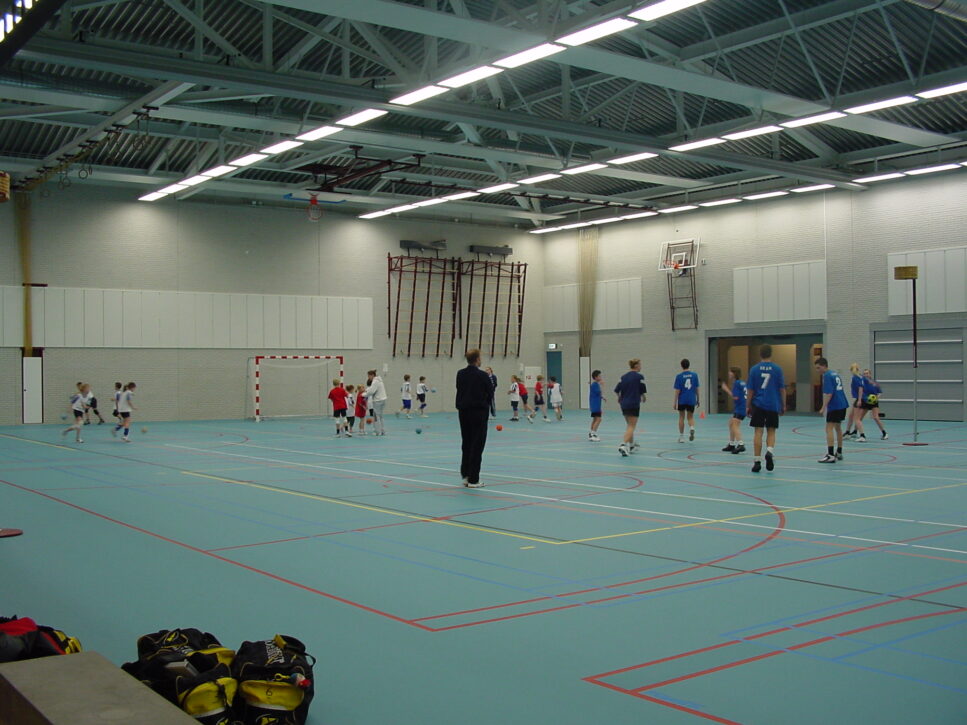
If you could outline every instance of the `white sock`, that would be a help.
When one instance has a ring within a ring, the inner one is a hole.
[[[770,447],[768,445],[766,449],[768,453],[774,453],[774,451],[773,447]]]

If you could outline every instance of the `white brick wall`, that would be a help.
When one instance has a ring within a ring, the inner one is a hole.
[[[0,348],[0,425],[21,423],[22,403],[22,371],[20,350],[13,348]]]
[[[462,361],[462,349],[454,360],[391,358],[387,333],[386,304],[386,253],[401,254],[399,239],[448,240],[447,255],[470,257],[469,244],[512,245],[515,259],[529,263],[527,301],[521,358],[500,358],[490,363],[503,381],[520,370],[521,361],[540,359],[543,345],[540,296],[543,274],[542,242],[536,236],[503,228],[393,219],[364,222],[342,215],[327,215],[319,224],[308,223],[302,210],[224,204],[182,203],[136,203],[130,191],[79,185],[34,200],[34,281],[56,286],[374,297],[374,350],[347,353],[347,375],[356,383],[367,369],[389,363],[388,388],[394,392],[403,373],[428,376],[440,391],[433,405],[452,409],[452,377]],[[45,352],[45,402],[48,420],[59,420],[67,396],[77,380],[90,381],[99,397],[109,396],[115,380],[137,381],[145,419],[240,418],[244,414],[247,358],[258,352],[328,354],[328,350],[104,350],[50,349]],[[12,235],[0,234],[0,284],[20,284],[16,245]],[[0,233],[12,223],[12,204],[0,206]],[[5,372],[10,351],[4,350],[0,370]],[[19,351],[13,351],[16,368],[19,372]],[[14,417],[19,420],[19,401]]]
[[[597,332],[594,338],[591,366],[603,369],[610,383],[624,371],[629,357],[642,357],[650,391],[648,410],[669,409],[672,401],[671,384],[681,358],[688,357],[707,385],[706,329],[733,329],[732,270],[736,267],[827,259],[827,315],[826,352],[834,367],[846,368],[851,361],[870,361],[870,323],[888,320],[886,258],[888,252],[953,246],[967,242],[967,174],[953,171],[951,176],[907,180],[876,186],[863,193],[835,191],[748,203],[601,227],[599,279],[641,274],[644,279],[643,303],[644,323],[641,332]],[[655,270],[661,242],[688,237],[701,238],[701,257],[709,261],[697,269],[700,330],[671,332],[665,278]],[[576,282],[577,231],[545,235],[546,285]],[[565,377],[572,401],[577,399],[578,368],[577,335],[548,332],[546,340],[565,344]],[[753,330],[750,334],[768,333],[768,325],[736,328]]]

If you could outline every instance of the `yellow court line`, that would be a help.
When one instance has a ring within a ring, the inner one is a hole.
[[[521,456],[499,452],[488,452],[486,456],[497,456],[527,460],[538,460],[556,463],[586,465],[594,468],[604,466],[621,469],[629,473],[643,472],[692,473],[702,473],[706,472],[727,477],[749,479],[748,474],[730,473],[698,463],[695,469],[672,469],[665,467],[638,467],[631,469],[619,464],[601,462],[594,460],[580,461],[532,456]],[[793,479],[770,475],[767,480],[833,486],[842,486],[868,488],[895,491],[910,491],[910,489],[899,489],[894,487],[854,483],[818,481],[802,479]],[[675,463],[682,463],[682,461],[669,461]]]
[[[266,490],[275,493],[281,493],[335,504],[434,524],[438,524],[467,529],[489,534],[494,534],[546,544],[557,544],[557,541],[510,532],[500,531],[484,527],[415,515],[374,506],[345,501],[316,494],[292,491],[267,485],[233,479],[190,471],[180,471],[185,475],[212,479],[228,483]]]
[[[69,446],[30,439],[6,434],[0,434],[0,437],[6,438],[20,442],[25,442],[71,451],[75,451],[79,449],[73,448]]]
[[[825,508],[842,505],[897,496],[934,491],[963,486],[967,486],[967,482],[913,490],[908,490],[892,493],[865,497],[800,507],[780,508],[778,512],[774,511],[762,512],[733,517],[662,527],[630,532],[556,542],[554,544],[566,544],[581,543],[671,530],[732,522],[751,518],[791,512]]]

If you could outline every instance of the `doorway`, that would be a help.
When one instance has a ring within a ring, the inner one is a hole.
[[[552,377],[556,378],[557,382],[563,386],[563,363],[561,350],[546,351],[546,367],[548,380]]]
[[[773,347],[773,359],[783,370],[786,383],[786,412],[805,414],[818,411],[821,407],[821,387],[819,377],[814,368],[813,360],[823,354],[823,335],[819,333],[789,335],[774,335],[709,338],[709,371],[715,371],[718,382],[714,399],[714,411],[723,413],[732,411],[732,398],[722,390],[721,385],[728,380],[729,367],[738,367],[746,380],[751,366],[759,362],[759,350],[762,345],[769,344]],[[708,401],[711,410],[713,401]]]

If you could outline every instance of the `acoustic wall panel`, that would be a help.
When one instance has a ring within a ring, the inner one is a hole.
[[[633,278],[598,281],[595,285],[595,313],[592,327],[596,330],[640,329],[642,325],[642,279],[638,277]],[[545,332],[575,331],[579,329],[579,312],[580,284],[569,284],[544,287]]]
[[[888,307],[890,315],[912,315],[912,285],[909,281],[893,279],[894,268],[898,266],[918,266],[917,295],[917,313],[947,313],[967,311],[967,247],[955,247],[917,252],[902,252],[887,255]]]
[[[824,319],[826,315],[826,277],[825,262],[821,261],[804,262],[733,269],[733,303],[734,319],[735,323],[807,319]]]
[[[373,303],[371,298],[353,298],[233,294],[165,291],[38,287],[30,289],[33,344],[40,347],[210,348],[373,349]],[[23,345],[23,287],[0,286],[0,347],[19,347]]]

